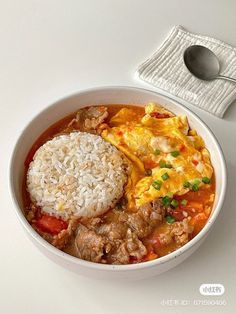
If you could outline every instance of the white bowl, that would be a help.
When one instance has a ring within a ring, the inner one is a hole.
[[[188,109],[171,99],[149,90],[127,87],[103,87],[83,91],[58,101],[48,107],[36,116],[24,129],[17,142],[12,156],[10,170],[10,181],[11,193],[14,203],[17,215],[26,232],[35,245],[47,256],[54,261],[62,266],[79,274],[98,278],[113,279],[140,279],[156,275],[168,270],[180,263],[193,253],[200,245],[207,236],[219,213],[222,207],[225,195],[226,187],[226,168],[223,153],[216,139],[208,127],[193,113]],[[186,114],[191,127],[197,130],[204,140],[211,154],[211,159],[215,170],[216,182],[216,194],[214,206],[210,217],[206,224],[199,234],[181,248],[165,256],[152,261],[137,264],[123,265],[107,265],[89,262],[71,256],[57,249],[44,240],[31,226],[27,221],[24,215],[24,210],[22,202],[22,183],[24,172],[24,163],[26,156],[32,145],[39,136],[45,130],[55,122],[82,107],[90,105],[105,104],[145,104],[150,101],[157,102],[176,114]]]

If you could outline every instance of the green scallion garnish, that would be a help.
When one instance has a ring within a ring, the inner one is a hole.
[[[175,199],[174,198],[171,202],[171,206],[175,208],[179,205],[179,202]]]
[[[199,190],[199,184],[195,183],[192,185],[192,190],[195,192]]]
[[[199,186],[201,182],[199,179],[195,179],[193,182],[191,189],[195,192],[199,190]]]
[[[168,196],[166,196],[162,198],[162,202],[163,206],[167,207],[170,206],[172,200],[173,199]]]
[[[158,149],[157,149],[154,151],[154,155],[160,155],[161,151]]]
[[[188,202],[186,199],[184,199],[181,201],[181,205],[182,205],[186,206]]]
[[[175,222],[175,218],[173,216],[167,215],[165,218],[167,222],[167,223],[171,224]]]
[[[157,180],[153,182],[152,185],[156,190],[160,190],[162,185],[162,181],[158,180]]]
[[[195,179],[193,183],[194,184],[195,184],[199,185],[201,182],[199,179]]]
[[[171,154],[171,156],[176,157],[180,155],[180,152],[178,151],[172,151]]]
[[[172,165],[165,162],[165,161],[162,160],[159,162],[160,168],[170,168],[168,169],[172,168]]]
[[[190,188],[191,187],[191,183],[189,181],[185,181],[183,184],[183,187],[186,188]]]
[[[167,172],[165,173],[161,176],[164,181],[165,181],[170,178],[169,177],[169,176]]]
[[[204,177],[203,176],[202,181],[204,184],[209,184],[211,182],[210,178],[206,177]]]

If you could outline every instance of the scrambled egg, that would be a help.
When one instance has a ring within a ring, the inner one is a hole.
[[[135,109],[129,108],[122,108],[116,115],[112,117],[109,123],[110,127],[102,132],[102,137],[117,147],[132,163],[131,171],[125,191],[129,207],[140,206],[157,198],[166,196],[168,193],[180,195],[190,191],[187,185],[196,183],[201,186],[203,177],[211,178],[213,171],[208,150],[205,147],[203,139],[199,136],[195,130],[190,130],[187,118],[186,116],[175,116],[170,112],[158,105],[150,102],[145,108],[145,115],[142,117],[136,113]]]

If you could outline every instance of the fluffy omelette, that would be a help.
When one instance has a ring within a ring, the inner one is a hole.
[[[127,158],[131,161],[131,172],[125,190],[129,208],[138,207],[146,203],[167,195],[181,195],[187,193],[191,187],[197,186],[197,188],[203,185],[204,178],[212,178],[213,170],[210,160],[210,155],[205,146],[203,139],[199,136],[195,130],[190,130],[187,118],[185,115],[176,116],[162,107],[154,103],[150,103],[145,106],[145,115],[141,116],[135,109],[129,108],[123,108],[114,116],[109,121],[109,127],[102,132],[102,137],[111,143],[124,153]],[[156,119],[157,116],[162,117],[162,119]]]

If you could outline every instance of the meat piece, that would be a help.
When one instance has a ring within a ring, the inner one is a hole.
[[[68,126],[72,126],[76,129],[78,129],[82,131],[94,131],[98,126],[102,124],[107,117],[108,115],[107,108],[103,106],[95,107],[93,107],[95,106],[87,108],[81,109],[77,112],[76,117],[76,118],[72,120]]]
[[[128,264],[129,262],[130,257],[128,252],[127,249],[126,244],[125,242],[121,242],[121,243],[113,252],[113,253],[108,256],[109,260],[111,264]]]
[[[160,244],[165,246],[170,244],[173,240],[169,230],[165,233],[163,233],[159,234],[158,239],[159,237]]]
[[[152,213],[153,210],[152,203],[147,203],[145,204],[139,208],[138,213],[143,220],[148,223],[150,221],[150,217]]]
[[[165,207],[162,206],[161,200],[157,199],[153,201],[144,205],[139,208],[139,212],[145,221],[149,222],[152,226],[152,222],[157,220],[161,222],[163,219],[166,213]]]
[[[108,224],[103,224],[99,227],[97,229],[97,233],[101,235],[105,236],[111,241],[113,241],[119,239],[124,239],[127,231],[127,227],[125,224],[119,223],[120,222],[114,223],[113,222]]]
[[[26,217],[28,221],[32,224],[33,221],[37,219],[41,216],[41,210],[32,203],[31,203],[29,207],[26,208]]]
[[[104,253],[108,253],[110,249],[110,247],[104,238],[96,233],[95,231],[89,229],[81,224],[80,224],[77,229],[77,234],[75,240],[76,247],[77,251],[77,255],[79,258],[94,262],[103,262],[103,257]]]
[[[92,230],[96,230],[96,228],[100,226],[102,223],[103,222],[101,218],[97,217],[92,218],[82,217],[80,220],[80,222],[84,225],[89,229]]]
[[[189,224],[189,220],[187,218],[182,221],[174,222],[175,223],[169,225],[169,227],[166,231],[165,233],[161,233],[158,237],[161,244],[163,245],[167,245],[174,241],[176,242],[178,247],[182,246],[188,242],[190,238],[190,235],[193,231],[193,227]]]
[[[63,230],[58,234],[53,237],[52,244],[53,245],[58,248],[61,249],[65,248],[66,245],[70,242],[73,237],[78,224],[78,218],[74,217],[72,217],[69,221],[68,228]]]
[[[84,122],[84,128],[88,130],[95,129],[106,119],[108,115],[107,108],[105,107],[90,107],[86,112]]]
[[[174,242],[176,243],[178,247],[180,247],[187,243],[190,239],[191,234],[193,231],[193,226],[190,225],[189,220],[190,219],[186,218],[182,221],[178,221],[173,223],[174,224],[169,224],[165,232],[158,234],[158,238],[161,244],[165,246],[171,244],[169,243]]]
[[[146,248],[143,244],[138,238],[136,234],[129,229],[128,228],[126,235],[126,239],[122,241],[116,242],[116,248],[113,247],[113,251],[108,255],[109,261],[113,264],[128,264],[130,260],[131,257],[133,257],[137,259],[137,260],[141,260],[147,253],[147,249]]]
[[[173,236],[175,240],[178,245],[178,246],[182,246],[188,242],[189,240],[189,236],[193,231],[193,225],[192,227],[189,223],[189,221],[187,218],[182,221],[176,222],[171,225],[171,232],[172,238]]]
[[[137,235],[141,239],[149,235],[152,231],[152,229],[162,221],[165,215],[165,208],[161,205],[161,201],[159,200],[153,200],[155,201],[145,204],[139,208],[138,212],[133,214],[129,214],[127,217],[127,223],[129,226]]]
[[[127,231],[127,242],[126,240],[127,249],[129,253],[130,256],[137,258],[137,260],[139,260],[143,258],[147,253],[147,249],[146,248],[143,244],[138,238],[136,234],[134,233],[129,229]]]
[[[142,213],[139,212],[134,214],[128,215],[128,218],[127,223],[132,230],[139,238],[143,238],[147,236],[151,231],[151,227],[147,221],[145,221],[143,215],[142,217]]]
[[[33,225],[32,225],[36,231],[40,234],[42,238],[51,244],[53,243],[53,235],[52,235],[48,233],[42,232]]]
[[[75,238],[75,252],[73,255],[86,260],[103,263],[107,262],[111,264],[128,264],[132,258],[138,261],[142,259],[147,253],[147,250],[141,240],[152,232],[154,227],[161,222],[165,214],[165,210],[161,205],[160,201],[157,200],[140,207],[136,213],[113,210],[109,212],[106,216],[93,218],[82,218],[78,227],[77,234]]]

